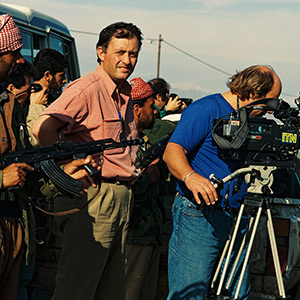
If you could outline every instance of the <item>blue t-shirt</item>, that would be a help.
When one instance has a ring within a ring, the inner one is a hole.
[[[221,94],[214,94],[205,97],[194,102],[183,111],[181,119],[177,125],[175,130],[169,141],[180,145],[188,152],[187,157],[190,164],[195,171],[206,178],[213,174],[218,178],[222,179],[241,167],[239,162],[231,160],[223,160],[218,152],[218,147],[212,144],[212,130],[214,120],[222,117],[234,111],[231,105],[225,100]],[[223,203],[227,185],[230,184],[229,200],[228,205],[236,208],[240,206],[241,200],[246,191],[247,185],[243,182],[239,193],[232,195],[232,191],[235,181],[225,184],[220,193]],[[187,188],[183,182],[179,180],[177,186],[177,190],[180,194],[191,197],[192,193]]]

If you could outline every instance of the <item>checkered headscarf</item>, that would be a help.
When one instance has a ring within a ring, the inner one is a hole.
[[[138,77],[131,80],[130,83],[132,87],[131,94],[132,100],[134,101],[142,99],[149,97],[153,94],[153,91],[150,85],[145,82],[144,80],[139,77]]]
[[[23,43],[22,42],[22,37],[19,29],[16,25],[11,15],[7,14],[3,15],[0,15],[0,53],[4,53],[9,51],[13,51],[17,50],[22,47]]]

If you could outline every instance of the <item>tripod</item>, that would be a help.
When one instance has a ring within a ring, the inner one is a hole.
[[[250,193],[244,197],[243,202],[241,206],[234,226],[231,234],[225,245],[215,273],[211,283],[210,292],[210,297],[217,300],[224,299],[232,299],[237,300],[239,295],[242,283],[246,270],[257,229],[260,219],[262,211],[265,210],[267,215],[267,227],[272,253],[273,260],[280,299],[286,299],[285,290],[281,271],[272,218],[270,207],[270,199],[269,195],[272,194],[271,186],[273,182],[273,177],[272,172],[278,167],[274,166],[269,167],[263,166],[251,166],[251,171],[244,177],[249,186],[247,190]],[[249,222],[249,226],[248,230],[244,236],[239,250],[226,284],[225,288],[223,288],[227,271],[238,231],[242,216],[246,208],[252,208],[252,213]],[[233,299],[227,296],[234,275],[246,242],[249,237],[249,242],[245,257],[239,277],[234,297]],[[215,286],[220,273],[221,274],[219,284],[217,290]],[[220,272],[225,256],[226,258],[222,272]]]

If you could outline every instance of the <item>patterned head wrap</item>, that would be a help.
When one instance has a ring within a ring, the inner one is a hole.
[[[17,50],[23,46],[22,39],[22,37],[19,29],[16,25],[11,15],[7,14],[3,15],[0,15],[0,53],[3,53]]]
[[[132,87],[131,96],[133,101],[143,99],[149,97],[153,94],[153,91],[150,85],[145,82],[144,80],[139,77],[138,77],[131,80],[130,83]]]

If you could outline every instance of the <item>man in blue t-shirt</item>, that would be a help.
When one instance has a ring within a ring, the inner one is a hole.
[[[227,186],[218,194],[208,177],[212,174],[221,179],[238,169],[239,165],[235,161],[222,159],[218,154],[218,148],[212,144],[212,131],[214,119],[218,119],[241,107],[263,98],[278,98],[281,92],[281,80],[271,68],[264,66],[252,66],[232,76],[227,84],[229,91],[221,94],[210,95],[192,103],[184,112],[171,138],[164,154],[164,159],[171,173],[178,179],[177,194],[173,206],[173,230],[169,246],[169,286],[170,290],[168,299],[205,299],[214,270],[220,254],[230,233],[234,221],[235,215],[230,208],[238,208],[246,191],[246,184],[242,185],[240,191],[233,196],[230,189],[228,202],[226,209],[222,209]],[[239,295],[239,299],[250,299],[249,273],[247,269]],[[247,220],[245,216],[241,223],[237,241],[241,239],[247,227]],[[200,204],[203,200],[207,206],[200,211],[195,203]],[[253,110],[251,115],[260,115],[265,113],[259,110]],[[234,296],[235,286],[229,289]],[[208,209],[212,205],[217,209]],[[233,257],[238,250],[234,249]],[[245,250],[240,260],[245,256]]]

